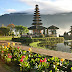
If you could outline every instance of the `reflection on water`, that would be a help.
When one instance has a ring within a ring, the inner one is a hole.
[[[71,53],[72,51],[72,42],[66,42],[62,43],[50,42],[42,42],[38,44],[38,46],[47,48],[48,49],[58,51],[67,52]]]

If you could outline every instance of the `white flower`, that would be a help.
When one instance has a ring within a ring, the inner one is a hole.
[[[59,71],[59,69],[56,70]]]
[[[52,66],[55,68],[55,65]]]
[[[38,67],[36,62],[36,64],[35,69],[39,68]]]
[[[37,69],[39,67],[37,65],[33,68]]]
[[[30,58],[30,53],[29,56]]]
[[[60,61],[60,66],[62,66],[62,63]]]

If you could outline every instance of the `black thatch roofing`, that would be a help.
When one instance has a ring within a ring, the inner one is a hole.
[[[35,15],[33,16],[38,16],[39,17],[41,15]]]
[[[34,19],[38,18],[42,18],[40,17],[33,17]]]
[[[37,29],[36,26],[32,26],[27,29],[31,30],[36,29],[40,30],[47,29],[46,27],[41,26],[37,26]]]
[[[36,6],[38,6],[37,3]]]
[[[33,14],[41,14],[39,12],[37,13],[37,12]]]
[[[49,29],[59,29],[59,28],[53,25],[49,27],[47,28]]]
[[[42,23],[32,23],[32,25],[42,25]]]
[[[41,12],[39,11],[33,11],[36,12]]]
[[[32,20],[35,21],[43,21],[41,20]]]

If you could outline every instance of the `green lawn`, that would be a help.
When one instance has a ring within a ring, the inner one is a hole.
[[[0,40],[12,40],[12,36],[0,36]],[[13,37],[16,38],[18,38],[18,36]]]
[[[39,48],[43,49],[47,49],[45,47],[41,47],[36,44],[41,43],[41,41],[37,41],[39,42],[33,42],[29,44],[31,47]]]

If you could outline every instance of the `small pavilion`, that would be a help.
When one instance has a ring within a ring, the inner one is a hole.
[[[57,37],[56,29],[57,31],[59,28],[53,25],[49,27],[48,27],[47,31],[48,29],[47,33],[49,31],[50,34],[47,34],[52,37]]]
[[[44,33],[46,28],[47,27],[43,27],[41,21],[43,20],[39,19],[41,18],[40,15],[39,11],[40,12],[37,4],[35,9],[34,13],[35,11],[34,15],[34,19],[32,25],[34,25],[28,28],[28,29],[33,31],[34,36],[36,33],[37,35],[42,33],[42,29]]]

